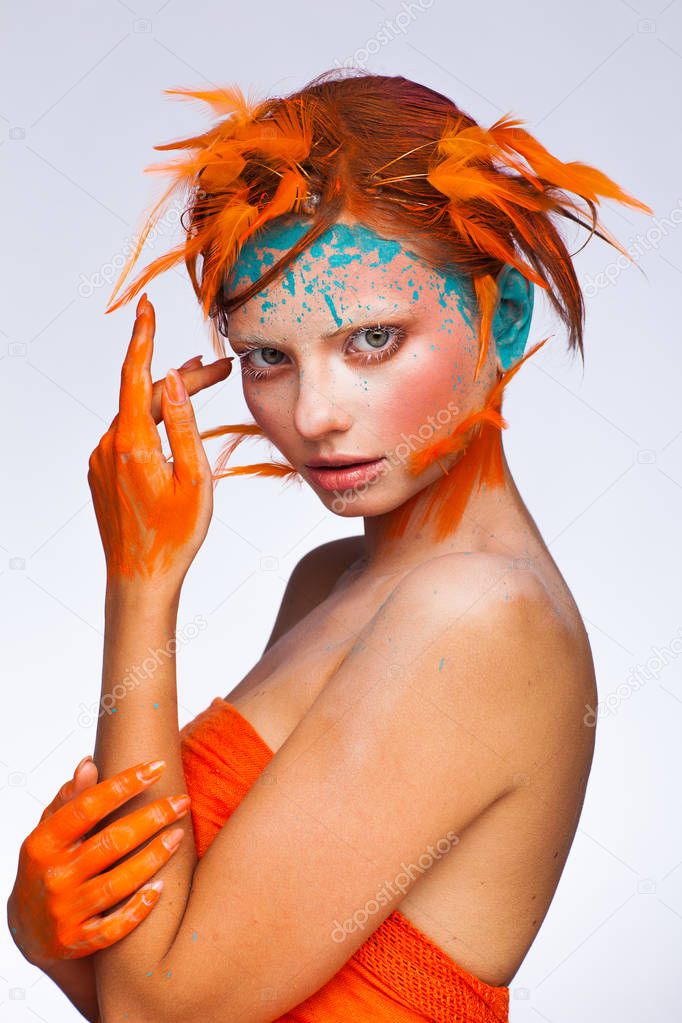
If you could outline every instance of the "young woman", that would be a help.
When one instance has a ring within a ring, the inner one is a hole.
[[[178,186],[191,185],[186,242],[148,267],[111,309],[134,296],[156,274],[183,257],[221,356],[223,335],[240,361],[245,399],[255,421],[199,434],[189,396],[229,376],[230,358],[203,367],[198,356],[153,384],[150,371],[155,331],[154,308],[143,294],[122,371],[119,412],[90,458],[89,479],[107,563],[106,624],[101,714],[94,760],[81,764],[22,845],[8,919],[24,956],[51,975],[88,1019],[268,1023],[272,1021],[506,1021],[509,986],[547,914],[575,833],[593,756],[596,688],[589,642],[578,609],[511,476],[501,443],[503,387],[543,342],[526,352],[536,284],[546,293],[582,354],[583,296],[555,217],[565,217],[616,245],[595,217],[599,195],[652,212],[592,166],[558,161],[509,116],[485,131],[444,96],[404,78],[330,72],[292,96],[251,105],[236,89],[191,94],[225,116],[208,133],[167,146],[192,151],[186,162],[166,165]],[[320,545],[295,566],[263,656],[236,688],[179,731],[173,641],[182,582],[208,530],[216,479],[243,472],[303,479],[333,514],[363,518],[364,533]],[[288,460],[224,470],[226,459],[249,434],[264,437]],[[235,434],[212,474],[201,439],[224,433]],[[141,683],[132,675],[151,647],[167,653]],[[157,425],[164,420],[173,462],[163,456]],[[177,827],[191,801],[192,829]],[[589,226],[571,192],[592,211]]]

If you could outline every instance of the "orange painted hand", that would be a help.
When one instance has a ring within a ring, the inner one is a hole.
[[[156,836],[156,832],[186,815],[190,801],[187,795],[162,798],[124,816],[86,837],[110,813],[158,780],[164,767],[153,769],[153,764],[140,764],[96,785],[97,769],[91,760],[84,768],[82,763],[43,813],[39,823],[21,845],[16,880],[8,902],[8,922],[15,942],[29,962],[42,967],[56,960],[81,958],[119,941],[144,920],[158,900],[163,882],[145,883],[171,858],[184,834],[183,828],[169,829]],[[117,866],[112,866],[151,838],[146,846]],[[107,915],[102,913],[126,899],[122,905]]]
[[[143,294],[138,304],[135,324],[122,369],[118,414],[90,457],[88,478],[105,555],[109,582],[151,580],[177,591],[207,532],[213,509],[212,475],[183,378],[191,378],[193,393],[226,378],[231,371],[231,359],[221,360],[206,368],[190,359],[184,374],[171,369],[164,380],[152,383],[150,371],[155,327],[154,309]],[[167,462],[156,425],[164,420],[173,460]]]

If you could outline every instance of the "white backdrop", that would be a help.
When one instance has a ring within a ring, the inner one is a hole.
[[[0,155],[4,176],[0,364],[4,498],[0,506],[3,700],[0,775],[3,901],[13,884],[19,844],[80,758],[93,748],[101,666],[104,562],[86,478],[88,457],[115,413],[121,363],[130,334],[135,304],[104,317],[113,270],[163,183],[141,168],[166,157],[151,147],[208,127],[202,105],[163,97],[163,88],[237,84],[260,95],[289,92],[328,67],[351,60],[378,73],[402,74],[446,93],[486,126],[510,109],[560,158],[592,163],[656,211],[653,219],[606,202],[602,220],[635,253],[638,270],[597,238],[576,259],[587,297],[586,368],[567,355],[562,329],[538,296],[529,345],[555,330],[555,336],[521,371],[505,394],[505,447],[518,485],[583,613],[594,651],[601,703],[595,758],[582,817],[564,874],[539,936],[510,987],[512,1023],[672,1022],[680,1018],[677,989],[682,933],[682,842],[678,813],[682,718],[679,524],[682,516],[682,426],[680,422],[680,329],[674,303],[682,284],[682,196],[679,171],[682,22],[681,0],[622,0],[458,5],[442,0],[350,0],[338,6],[268,0],[251,5],[202,0],[71,2],[5,0],[3,41]],[[332,517],[310,490],[259,479],[225,480],[217,487],[215,520],[184,587],[178,630],[201,614],[208,625],[178,651],[183,724],[217,695],[227,695],[263,651],[289,571],[303,553],[327,539],[362,532],[362,522]],[[214,357],[184,269],[156,279],[148,290],[158,312],[154,379],[198,352]],[[0,1021],[65,1023],[81,1017],[51,982],[22,960],[5,927],[0,938]],[[237,375],[195,401],[201,429],[249,418]],[[268,459],[270,447],[246,440],[234,462]],[[149,247],[140,268],[179,237],[170,231]]]

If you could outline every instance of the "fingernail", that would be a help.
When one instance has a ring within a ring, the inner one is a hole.
[[[198,360],[200,360],[204,357],[201,355],[197,355],[183,363],[179,368],[181,370],[189,367]]]
[[[184,836],[184,830],[181,828],[176,828],[168,832],[165,832],[162,838],[162,842],[167,849],[170,850],[176,849]]]
[[[171,368],[166,375],[166,387],[169,399],[174,404],[181,404],[185,402],[187,398],[187,393],[181,377],[177,370]]]
[[[138,769],[137,774],[141,780],[148,780],[161,772],[165,766],[166,762],[163,760],[156,760],[144,765]]]
[[[74,773],[74,778],[83,766],[88,762],[93,760],[92,756],[88,755],[81,760],[76,767]]]
[[[144,886],[141,890],[143,892],[142,899],[143,902],[148,905],[156,901],[163,888],[164,883],[162,879],[158,879]]]
[[[174,811],[178,813],[186,809],[190,803],[190,797],[187,795],[183,795],[179,796],[174,796],[169,798],[169,801]]]
[[[138,301],[136,309],[136,316],[139,316],[142,309],[146,301],[148,293],[144,292]]]

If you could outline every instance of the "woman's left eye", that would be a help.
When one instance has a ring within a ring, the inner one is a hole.
[[[404,337],[405,331],[400,327],[392,325],[383,326],[378,324],[373,327],[363,328],[352,335],[349,340],[355,347],[358,342],[366,342],[369,347],[361,350],[361,354],[368,356],[362,361],[369,362],[379,361],[396,351]]]

